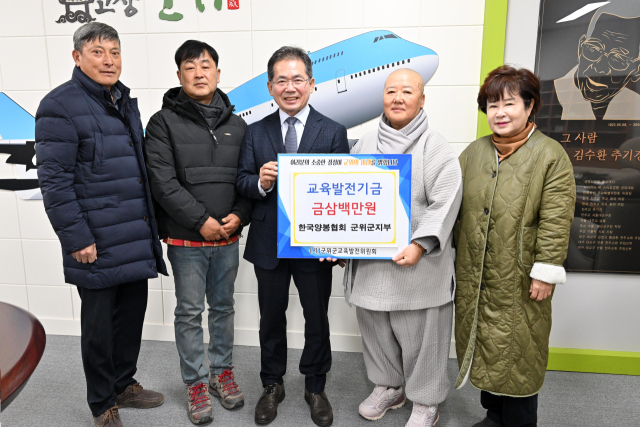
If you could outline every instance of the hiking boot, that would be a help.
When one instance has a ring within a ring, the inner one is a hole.
[[[403,387],[395,388],[383,386],[376,386],[370,396],[359,405],[359,412],[361,416],[368,420],[379,420],[385,415],[388,410],[401,408],[406,402],[406,396]]]
[[[139,382],[128,387],[124,392],[117,396],[117,406],[120,408],[128,408],[147,409],[157,407],[163,404],[164,398],[162,394],[154,391],[143,389]]]
[[[219,399],[222,406],[227,409],[233,409],[241,407],[244,405],[244,395],[239,389],[235,381],[233,372],[232,371],[233,368],[225,370],[219,375],[212,375],[209,384],[209,391],[211,395]]]
[[[188,413],[190,421],[194,424],[199,425],[211,423],[213,420],[213,413],[210,399],[207,390],[207,385],[203,383],[199,383],[195,385],[186,385],[188,396]]]
[[[93,418],[95,427],[124,427],[120,419],[117,406],[114,406],[102,414],[98,416]]]
[[[430,427],[434,426],[437,422],[439,418],[439,412],[437,406],[429,406],[418,404],[414,402],[411,416],[408,422],[405,427]]]

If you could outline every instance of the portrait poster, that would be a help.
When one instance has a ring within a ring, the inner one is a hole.
[[[278,258],[287,258],[390,259],[410,244],[411,180],[411,155],[360,155],[338,154],[334,155],[278,154]]]
[[[575,215],[571,230],[568,256],[565,265],[568,272],[640,273],[640,143],[640,2],[636,0],[589,1],[585,0],[541,0],[535,71],[541,81],[541,109],[534,119],[538,129],[563,145],[572,162],[577,189]]]

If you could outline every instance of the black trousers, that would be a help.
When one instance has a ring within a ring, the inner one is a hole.
[[[300,371],[305,377],[305,386],[310,393],[319,393],[323,391],[326,383],[326,374],[331,368],[331,358],[330,335],[328,317],[328,306],[331,293],[332,264],[314,259],[281,259],[275,269],[269,270],[254,266],[258,282],[258,295],[261,319],[259,332],[261,351],[261,379],[264,386],[277,383],[282,385],[287,363],[286,312],[288,305],[291,276],[298,290],[305,320],[305,343],[299,366]]]
[[[502,426],[507,427],[537,427],[537,422],[538,394],[528,397],[520,397],[498,396],[485,391],[481,391],[481,404],[487,411],[487,417]]]
[[[140,350],[143,324],[147,305],[148,291],[148,280],[141,280],[103,289],[89,289],[78,287],[79,294],[82,301],[81,314],[81,351],[87,386],[87,400],[94,418],[116,405],[116,396],[122,393],[128,386],[138,382],[133,378],[137,369],[137,362]]]

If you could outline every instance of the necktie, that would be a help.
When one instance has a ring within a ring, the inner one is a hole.
[[[293,154],[297,153],[298,146],[297,141],[297,135],[296,130],[294,125],[298,119],[294,117],[288,117],[285,121],[288,125],[287,131],[285,137],[285,151],[289,154]]]

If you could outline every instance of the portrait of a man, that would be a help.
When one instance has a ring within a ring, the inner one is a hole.
[[[562,120],[636,120],[640,119],[640,53],[640,2],[617,1],[605,5],[596,11],[592,18],[586,33],[580,37],[577,47],[578,64],[563,77],[555,80],[555,88],[558,99],[563,108]]]

